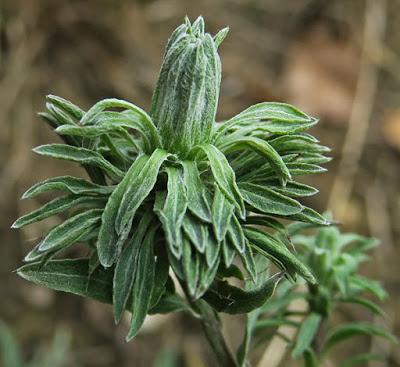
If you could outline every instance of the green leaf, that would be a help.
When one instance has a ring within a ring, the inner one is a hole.
[[[86,233],[88,229],[100,222],[102,211],[101,209],[92,209],[76,215],[70,218],[52,229],[41,242],[38,249],[42,252],[51,251],[65,247],[73,243],[78,241],[82,234]]]
[[[304,367],[318,367],[319,363],[316,355],[312,349],[308,349],[303,352],[304,363]]]
[[[212,221],[215,235],[218,241],[222,241],[224,239],[228,229],[232,215],[233,215],[234,207],[226,198],[216,185],[215,192],[213,200],[212,209]]]
[[[180,169],[173,167],[166,167],[166,171],[168,176],[167,195],[162,209],[157,209],[156,212],[163,226],[164,232],[172,253],[178,258],[180,258],[182,251],[182,233],[181,229],[187,207],[188,201],[184,188]]]
[[[184,238],[183,243],[182,260],[183,270],[187,286],[190,295],[194,300],[196,295],[197,285],[199,278],[199,272],[200,256],[198,252],[193,250],[189,241],[187,238]]]
[[[304,207],[297,201],[276,192],[266,187],[249,183],[240,183],[239,187],[246,202],[251,206],[265,213],[287,216],[296,214],[301,212]]]
[[[90,108],[85,114],[81,120],[81,125],[87,125],[93,123],[97,121],[99,116],[105,109],[112,108],[122,108],[128,110],[136,117],[135,121],[138,124],[135,124],[135,128],[138,128],[144,135],[149,137],[147,139],[151,142],[151,146],[147,148],[149,148],[149,152],[161,146],[161,140],[158,131],[149,115],[142,109],[129,102],[121,100],[115,99],[105,99],[100,101]]]
[[[228,228],[228,235],[230,238],[233,245],[239,253],[243,253],[246,245],[245,238],[242,227],[235,215],[232,215],[229,227]]]
[[[296,182],[292,181],[290,181],[284,186],[278,184],[278,183],[274,184],[268,183],[268,188],[269,188],[282,194],[287,196],[294,197],[305,197],[314,195],[319,192],[318,191],[318,190],[310,186]]]
[[[290,219],[303,222],[310,223],[317,225],[321,225],[325,226],[331,224],[327,219],[314,210],[308,207],[304,207],[302,211],[296,214],[292,215],[289,216]]]
[[[213,39],[215,43],[216,48],[218,48],[222,42],[223,42],[227,35],[229,31],[229,27],[226,27],[222,29],[213,37]]]
[[[213,233],[210,230],[208,233],[207,240],[208,240],[206,245],[205,252],[206,260],[207,264],[211,269],[219,257],[220,256],[221,248],[221,242],[217,240]]]
[[[207,156],[209,161],[214,178],[218,186],[221,191],[226,197],[238,210],[242,218],[246,217],[245,216],[245,211],[243,199],[239,190],[236,183],[235,173],[230,166],[224,154],[220,151],[214,146],[210,144],[205,144],[197,146],[197,148],[202,150]]]
[[[63,98],[53,95],[47,95],[46,98],[49,102],[58,107],[65,112],[77,119],[79,119],[83,116],[85,112],[80,108],[71,102]]]
[[[1,357],[0,361],[2,362],[2,367],[23,367],[23,362],[21,356],[21,352],[17,342],[12,334],[10,330],[6,325],[6,324],[0,321],[0,345]]]
[[[303,354],[310,346],[316,335],[318,331],[321,320],[321,315],[315,313],[311,313],[302,323],[298,334],[296,339],[296,343],[293,350],[292,355],[293,358],[297,358]]]
[[[273,169],[280,178],[284,184],[289,180],[291,180],[291,175],[288,169],[283,161],[281,157],[277,152],[268,142],[258,138],[254,137],[241,137],[233,140],[233,141],[226,144],[222,145],[224,153],[228,154],[239,149],[244,149],[248,148],[253,150],[267,159],[269,163]]]
[[[352,337],[361,335],[370,336],[378,336],[387,339],[393,343],[397,343],[397,338],[390,333],[380,327],[368,323],[360,322],[347,323],[349,324],[340,325],[331,330],[328,335],[323,349],[323,353],[325,353],[337,344]]]
[[[380,282],[368,279],[359,275],[354,275],[349,277],[349,282],[351,286],[356,288],[365,292],[368,292],[372,294],[378,298],[378,299],[383,300],[387,297],[387,294],[385,290],[380,283]]]
[[[157,305],[163,295],[166,291],[166,285],[168,280],[169,274],[169,265],[168,256],[165,248],[161,247],[158,252],[155,267],[155,276],[152,296],[151,303],[151,308]]]
[[[147,197],[153,188],[157,180],[158,174],[162,164],[171,155],[167,151],[160,149],[156,149],[146,161],[146,162],[141,169],[135,172],[135,175],[130,176],[129,183],[126,188],[119,206],[117,217],[116,216],[115,228],[118,234],[122,235],[122,237],[126,236],[131,227],[131,222],[138,208]]]
[[[208,225],[202,222],[194,216],[187,212],[186,213],[183,220],[183,230],[197,250],[201,253],[204,253],[208,240]]]
[[[247,272],[255,283],[257,280],[257,275],[256,266],[253,255],[251,247],[248,242],[246,239],[246,244],[245,249],[243,253],[238,253],[241,258],[243,264]]]
[[[197,299],[201,297],[209,288],[211,284],[214,280],[217,274],[220,262],[220,257],[217,257],[216,260],[211,267],[202,259],[201,260],[199,266],[199,281],[196,292],[195,298]]]
[[[284,103],[264,102],[252,106],[243,111],[239,114],[224,123],[218,128],[214,137],[214,141],[218,141],[219,138],[231,128],[239,128],[242,126],[252,126],[265,131],[276,134],[286,134],[295,133],[306,130],[316,124],[318,120],[308,116],[294,107]]]
[[[227,237],[222,241],[222,250],[224,262],[226,267],[229,268],[231,265],[234,259],[236,254],[236,250],[231,240]]]
[[[364,298],[358,297],[346,297],[338,299],[340,302],[347,303],[356,304],[361,306],[367,309],[373,313],[380,316],[384,317],[385,313],[383,309],[375,303]]]
[[[81,296],[91,298],[104,303],[112,303],[112,287],[113,271],[99,267],[93,272],[88,281],[89,269],[89,263],[87,259],[77,259],[69,260],[51,260],[44,265],[40,262],[25,265],[17,270],[17,274],[23,278],[36,284],[52,289],[75,294]]]
[[[75,208],[83,206],[89,207],[94,206],[104,205],[105,201],[101,198],[80,196],[72,195],[68,196],[57,198],[47,203],[38,209],[33,211],[30,213],[23,216],[18,219],[13,223],[12,228],[20,228],[35,222],[40,221],[54,215],[58,214],[71,208]]]
[[[162,296],[160,300],[157,305],[150,309],[148,313],[151,314],[166,314],[174,312],[191,311],[189,306],[182,297],[176,294],[167,294]]]
[[[98,185],[94,183],[87,181],[83,179],[70,176],[61,176],[48,179],[41,182],[37,183],[29,189],[23,194],[22,199],[32,198],[40,194],[52,191],[60,191],[78,195],[89,194],[108,195],[114,190],[114,186],[106,186]]]
[[[232,314],[247,313],[262,306],[272,295],[276,286],[283,275],[283,273],[278,273],[271,277],[265,282],[259,286],[251,290],[245,290],[231,285],[225,281],[217,281],[209,291],[204,294],[203,298],[219,312],[222,312]]]
[[[184,179],[188,200],[188,207],[192,212],[194,214],[204,221],[209,222],[211,221],[210,207],[206,198],[206,188],[202,182],[200,176],[197,166],[196,162],[190,161],[183,161],[182,164],[184,168]]]
[[[138,225],[129,242],[122,251],[115,268],[113,284],[113,302],[114,318],[116,323],[120,322],[124,310],[125,310],[128,299],[131,295],[132,289],[136,274],[138,253],[140,248],[141,248],[144,237],[153,218],[151,211],[146,211],[138,224]]]
[[[104,267],[108,267],[112,265],[119,254],[123,241],[119,241],[120,236],[116,233],[115,226],[116,220],[121,201],[131,182],[134,181],[145,165],[149,161],[149,156],[143,155],[136,159],[127,172],[124,178],[117,186],[109,198],[102,215],[102,222],[97,243],[97,248],[100,262]]]
[[[252,245],[253,245],[260,249],[263,254],[264,252],[266,256],[272,256],[273,260],[276,259],[286,268],[289,270],[293,270],[303,277],[306,280],[312,284],[317,283],[313,275],[308,268],[289,251],[286,246],[277,239],[268,234],[252,228],[245,228],[244,231],[246,236]]]
[[[34,152],[41,155],[58,159],[67,160],[79,163],[83,165],[95,166],[100,168],[109,174],[116,177],[120,178],[124,176],[124,173],[105,159],[102,155],[94,151],[89,149],[76,147],[63,144],[50,144],[46,145],[42,145],[33,149]]]
[[[132,315],[130,327],[126,340],[129,341],[134,338],[142,325],[149,310],[151,305],[151,300],[154,287],[155,270],[154,247],[154,238],[157,227],[152,227],[148,232],[143,242],[140,247],[140,251],[138,257],[136,274],[132,294]]]
[[[361,353],[363,354],[359,354],[347,359],[347,360],[340,364],[340,367],[350,367],[358,365],[363,365],[365,366],[368,362],[373,361],[383,361],[386,359],[381,355],[373,353]]]

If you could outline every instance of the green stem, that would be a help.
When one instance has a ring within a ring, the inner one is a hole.
[[[220,367],[237,367],[238,364],[235,358],[232,354],[225,340],[221,330],[221,322],[216,311],[203,300],[202,299],[195,301],[190,300],[190,296],[186,294],[187,298],[195,312],[199,314],[201,323],[207,340],[210,346],[213,350],[218,361]]]

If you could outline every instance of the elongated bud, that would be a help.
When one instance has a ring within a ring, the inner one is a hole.
[[[191,25],[188,19],[172,33],[167,45],[159,77],[152,101],[151,116],[160,131],[164,148],[174,153],[184,155],[194,146],[209,140],[216,113],[221,79],[221,65],[216,42],[209,33],[204,33],[204,19],[200,17]]]

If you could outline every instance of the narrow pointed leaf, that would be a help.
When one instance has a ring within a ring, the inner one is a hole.
[[[197,216],[201,219],[210,223],[211,219],[210,207],[206,198],[205,193],[206,189],[200,178],[200,175],[196,163],[191,161],[184,161],[182,162],[184,169],[184,177],[185,185],[187,193],[188,201],[188,208]]]
[[[218,241],[222,241],[224,239],[228,229],[232,215],[233,215],[234,207],[226,198],[216,186],[212,207],[212,221],[215,235]]]
[[[250,242],[252,244],[259,248],[266,253],[277,259],[285,266],[293,269],[306,280],[313,284],[317,282],[316,281],[313,275],[307,267],[302,262],[297,259],[295,255],[291,253],[283,243],[281,243],[275,238],[267,234],[255,229],[245,228],[244,231],[246,236]]]
[[[172,252],[179,258],[181,253],[182,245],[182,233],[181,229],[188,202],[181,175],[181,171],[177,168],[173,167],[167,167],[166,170],[168,176],[167,195],[162,209],[156,211],[163,226],[167,241]]]
[[[117,233],[121,235],[126,236],[131,227],[131,223],[136,211],[140,205],[147,197],[155,185],[160,168],[162,164],[170,154],[164,150],[160,149],[156,149],[147,160],[144,166],[131,177],[122,198],[116,219],[115,226]]]
[[[154,284],[155,270],[154,247],[154,239],[156,227],[153,227],[147,234],[140,248],[137,264],[137,268],[132,295],[133,302],[132,303],[132,316],[129,331],[126,340],[128,341],[135,337],[143,323],[151,305],[151,300]]]
[[[297,358],[301,356],[311,345],[318,331],[319,326],[321,321],[321,315],[315,313],[311,313],[303,322],[301,325],[292,354],[292,358]]]
[[[67,246],[79,240],[83,233],[87,232],[87,228],[92,226],[100,222],[102,210],[100,209],[92,209],[76,215],[70,218],[54,228],[48,233],[39,246],[39,250],[43,252],[46,251],[50,251]]]
[[[99,267],[92,273],[88,283],[89,267],[89,263],[87,259],[75,259],[73,260],[52,260],[43,265],[39,262],[25,265],[17,270],[17,274],[23,278],[36,284],[52,289],[75,294],[81,296],[91,298],[104,303],[112,303],[112,285],[113,271]]]
[[[218,186],[221,191],[227,198],[238,210],[242,218],[245,216],[245,211],[243,199],[239,190],[236,183],[235,173],[230,166],[224,154],[220,151],[214,146],[210,144],[204,144],[197,147],[200,149],[206,154],[210,164],[213,175]]]
[[[97,248],[100,262],[105,267],[111,266],[114,262],[120,251],[120,247],[123,243],[119,241],[119,237],[115,229],[115,223],[122,198],[128,186],[135,178],[145,165],[149,158],[148,156],[144,155],[137,158],[135,162],[131,166],[122,181],[117,186],[109,198],[102,215],[102,221],[97,244]]]
[[[20,228],[29,224],[40,221],[54,215],[58,214],[67,210],[71,208],[75,208],[83,206],[98,206],[102,204],[105,205],[105,200],[100,198],[70,195],[71,196],[60,197],[53,200],[47,203],[38,209],[33,211],[30,213],[23,216],[18,219],[13,223],[12,228]]]
[[[239,253],[243,253],[244,252],[246,243],[245,242],[245,237],[240,223],[234,214],[231,218],[230,224],[228,228],[228,236],[230,237],[231,241],[231,242]]]
[[[87,181],[83,179],[70,176],[61,176],[59,177],[54,177],[38,183],[33,186],[24,193],[22,197],[24,199],[31,198],[35,197],[40,194],[52,191],[60,191],[78,195],[85,194],[89,194],[108,195],[113,191],[114,187],[112,186],[106,186],[98,185],[94,183]]]
[[[201,253],[204,253],[208,240],[208,229],[207,224],[203,223],[198,219],[189,213],[187,212],[184,217],[183,222],[183,230],[197,250]]]
[[[191,245],[188,239],[184,238],[183,244],[182,259],[183,269],[187,286],[191,297],[195,298],[197,285],[199,278],[199,268],[200,260],[198,252],[193,250]]]
[[[240,183],[239,187],[246,202],[251,206],[265,213],[287,216],[296,214],[301,212],[304,207],[297,201],[274,191],[266,187],[249,183]]]
[[[123,177],[124,173],[105,159],[102,155],[94,151],[89,149],[76,147],[63,144],[47,144],[49,145],[44,145],[34,148],[33,151],[38,154],[54,158],[63,160],[67,160],[79,163],[83,165],[95,166],[100,168],[113,176],[119,177]]]
[[[144,237],[153,217],[151,212],[145,212],[132,236],[132,238],[122,251],[117,263],[115,270],[113,284],[113,305],[115,322],[118,324],[126,307],[129,296],[131,295],[137,268],[137,259],[140,247],[141,248]]]

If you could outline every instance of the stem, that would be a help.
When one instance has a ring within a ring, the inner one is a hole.
[[[195,312],[197,312],[200,316],[200,320],[207,340],[210,346],[213,350],[218,361],[220,367],[236,367],[238,364],[235,358],[232,354],[225,340],[221,330],[221,322],[216,311],[214,310],[203,300],[192,301],[186,293],[187,298]]]

